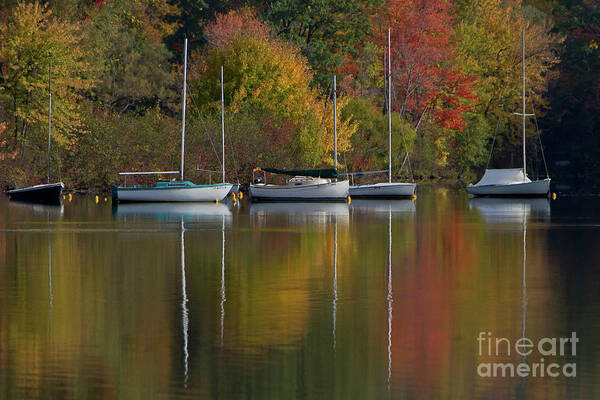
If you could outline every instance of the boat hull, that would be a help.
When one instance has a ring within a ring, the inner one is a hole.
[[[240,190],[240,184],[238,183],[236,184],[232,184],[232,188],[229,194],[238,194]]]
[[[64,188],[64,184],[61,182],[57,183],[38,185],[19,189],[11,190],[7,193],[10,199],[15,200],[48,204],[60,204],[61,195]]]
[[[221,201],[228,195],[232,188],[232,184],[218,184],[216,185],[200,185],[192,187],[170,187],[166,188],[148,187],[120,187],[116,188],[117,198],[117,202],[210,202]]]
[[[316,201],[320,202],[327,201],[346,201],[348,196],[349,183],[346,179],[345,181],[331,182],[315,184],[293,186],[287,185],[266,185],[262,184],[256,185],[250,185],[250,194],[253,201],[300,201],[304,202],[311,201]]]
[[[350,197],[363,198],[371,197],[376,198],[411,197],[415,192],[416,184],[412,183],[378,183],[369,185],[349,186],[349,193]]]
[[[471,185],[467,187],[468,193],[475,196],[486,197],[544,197],[549,193],[550,187],[550,179],[541,180],[528,182],[492,185]]]

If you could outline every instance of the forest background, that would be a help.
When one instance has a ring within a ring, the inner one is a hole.
[[[521,122],[519,116],[521,97],[521,29],[526,28],[527,111],[537,117],[527,119],[528,172],[531,178],[546,176],[545,162],[557,191],[600,192],[600,3],[595,0],[278,0],[266,2],[251,0],[56,0],[44,2],[0,0],[0,186],[5,189],[46,181],[49,69],[52,64],[52,132],[51,175],[73,190],[106,191],[122,171],[178,170],[180,151],[184,36],[189,40],[188,90],[186,142],[186,177],[199,184],[210,179],[196,168],[220,170],[220,66],[224,67],[227,180],[248,183],[254,167],[312,168],[333,164],[333,123],[332,80],[335,73],[338,81],[338,149],[341,172],[387,169],[387,116],[385,78],[387,28],[391,26],[393,173],[399,179],[475,182],[485,167],[521,167]]]

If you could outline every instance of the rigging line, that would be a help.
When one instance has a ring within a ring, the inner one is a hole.
[[[344,162],[344,170],[347,175],[348,172],[348,166],[346,158],[346,151],[343,152]]]
[[[404,137],[401,133],[399,134],[402,145],[405,150],[405,155],[401,166],[398,172],[400,176],[405,163],[408,159],[409,163],[409,167],[410,165],[410,155],[408,151],[408,147],[405,139]],[[390,82],[389,84],[391,88],[393,84],[393,80],[391,74],[391,70],[389,74],[390,76]],[[390,100],[390,106],[388,112],[390,113],[392,112],[391,99]],[[412,181],[414,182],[414,178],[412,176],[412,171],[411,169],[410,173]],[[400,115],[399,114],[400,120],[404,118]],[[416,129],[415,127],[415,133],[418,126],[418,124]],[[391,148],[389,151],[391,152]],[[389,91],[392,92],[392,90]],[[390,95],[391,97],[391,92]]]
[[[546,174],[546,178],[549,178],[549,173],[546,160],[545,155],[543,144],[541,138],[541,134],[537,120],[537,115],[536,117],[534,106],[533,108],[533,103],[530,99],[531,106],[534,122],[540,145],[541,152],[544,165]],[[532,90],[530,90],[530,98],[531,98],[533,94]]]
[[[410,154],[407,150],[403,159],[403,160],[402,164],[399,170],[399,174],[401,174],[403,168],[406,162],[408,161],[409,168],[409,172],[412,182],[414,182],[414,178],[410,162]]]
[[[232,154],[233,158],[233,166],[235,171],[235,175],[237,180],[238,185],[240,181],[239,178],[239,167],[237,162],[237,158],[235,155],[234,145],[232,136],[230,135],[225,139],[226,143],[229,138],[230,148],[229,152]],[[229,116],[229,114],[226,115]]]
[[[326,98],[325,105],[325,109],[323,114],[323,118],[320,125],[319,134],[319,140],[318,138],[319,145],[321,145],[323,140],[323,132],[324,134],[326,120],[325,119],[327,115],[328,111],[329,101],[333,101],[332,96],[333,98],[333,89],[330,83],[329,82],[326,88],[325,87],[325,92],[329,92],[330,88],[332,89],[330,93]],[[311,168],[315,168],[315,166],[318,160],[317,159],[317,154],[315,154],[315,156],[313,160],[313,163]]]
[[[232,162],[235,172],[236,179],[238,184],[240,183],[239,178],[239,170],[237,160],[237,156],[236,158],[235,153],[233,139],[230,135],[229,137],[226,137],[225,141],[230,143],[230,150],[227,152],[230,152],[233,158],[233,162]]]
[[[496,139],[497,133],[499,127],[500,121],[499,117],[497,120],[497,124],[494,133],[492,145],[488,159],[486,166],[486,171],[489,167],[489,163],[490,164],[494,148]]]
[[[401,166],[399,170],[399,173],[401,173],[404,166],[408,158],[409,154],[410,153],[406,152],[402,162]]]
[[[221,161],[217,151],[210,135],[207,134],[206,136],[208,139],[213,150],[213,152],[219,164],[221,164]],[[195,103],[193,96],[190,96],[189,98],[196,109],[200,109],[199,108]]]
[[[413,172],[410,160],[410,155],[408,158],[408,165],[411,178],[411,180],[414,184],[415,181]]]
[[[404,165],[407,160],[409,160],[410,154],[409,156],[408,148],[407,144],[403,135],[401,133],[399,134],[402,145],[405,150],[405,155],[401,166],[398,172],[400,176]],[[390,79],[390,89],[391,89],[393,85],[393,81],[392,77],[391,70],[389,71]],[[400,113],[399,115],[400,119],[404,119]],[[390,90],[390,98],[392,95],[392,90]],[[392,111],[390,106],[390,110],[387,111],[391,113]],[[412,172],[410,172],[410,173],[412,177]],[[391,104],[391,98],[390,100],[390,104]],[[410,160],[409,163],[410,165]]]

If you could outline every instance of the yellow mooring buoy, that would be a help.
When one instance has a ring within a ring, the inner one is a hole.
[[[238,197],[240,200],[243,199],[243,192],[240,191],[238,194]]]
[[[97,194],[95,197],[95,203],[98,204],[99,202],[99,197]]]
[[[215,199],[215,203],[218,204],[219,204],[219,200],[217,199]]]
[[[556,193],[552,193],[552,200],[556,200],[557,196]]]
[[[412,194],[411,199],[412,201],[413,199],[413,201],[417,199],[417,195],[416,194]]]
[[[69,202],[73,201],[72,200],[72,195],[73,194],[69,193]]]
[[[347,203],[350,204],[351,202],[351,198],[349,195],[347,198]]]

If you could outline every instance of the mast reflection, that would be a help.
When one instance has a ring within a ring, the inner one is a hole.
[[[185,257],[185,237],[184,239],[185,229],[184,222],[182,216],[181,223],[181,271],[182,293],[182,300],[181,304],[182,314],[182,325],[184,349],[183,348],[184,356],[184,387],[187,388],[189,364],[188,363],[189,359],[188,344],[189,316],[187,291],[186,286]]]
[[[338,232],[337,215],[335,215],[334,226],[334,270],[333,289],[332,312],[332,323],[333,345],[334,352],[336,348],[336,325],[337,303],[338,298],[337,275],[337,251],[338,245],[337,241],[338,237]]]
[[[226,301],[225,275],[225,218],[223,215],[222,222],[222,235],[221,268],[221,286],[220,317],[220,342],[221,346],[223,345],[224,329],[224,322],[225,312],[224,305]]]

